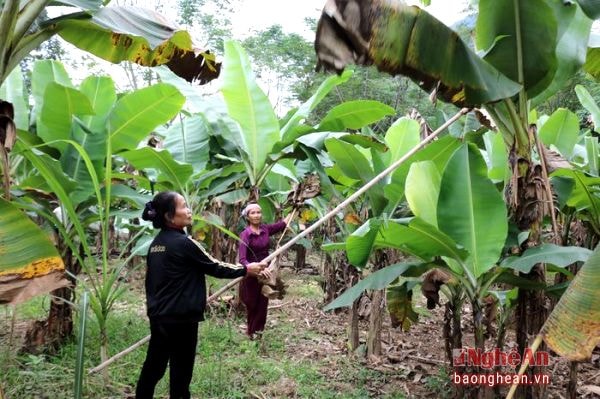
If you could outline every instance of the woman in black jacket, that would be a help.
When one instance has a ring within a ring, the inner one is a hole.
[[[189,387],[192,376],[196,352],[198,329],[198,323],[204,319],[204,310],[206,302],[205,274],[220,278],[233,278],[249,275],[256,276],[268,265],[259,262],[241,266],[220,262],[209,255],[201,245],[186,235],[184,228],[192,223],[192,216],[183,196],[175,192],[160,192],[147,204],[142,215],[142,219],[152,221],[154,228],[161,228],[148,250],[146,280],[147,314],[149,318],[151,335],[146,357],[136,388],[136,399],[152,399],[156,385],[170,364],[170,399],[190,399]]]

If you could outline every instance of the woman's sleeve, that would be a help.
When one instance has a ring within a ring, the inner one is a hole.
[[[247,270],[245,265],[236,265],[220,261],[214,258],[203,248],[201,244],[191,239],[186,239],[185,248],[186,255],[191,258],[194,266],[202,268],[203,273],[219,278],[233,278],[245,276]]]
[[[248,238],[244,231],[240,235],[240,239],[238,251],[238,260],[243,266],[247,266],[249,262],[247,258],[248,248]]]
[[[287,225],[285,221],[281,220],[275,223],[266,225],[269,235],[270,235],[283,231]]]

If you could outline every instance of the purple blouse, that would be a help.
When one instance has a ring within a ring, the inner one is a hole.
[[[241,242],[239,248],[239,262],[245,266],[252,262],[259,262],[268,256],[269,252],[269,244],[271,235],[284,230],[286,226],[286,222],[282,220],[272,224],[261,224],[259,227],[259,233],[253,232],[250,226],[245,228],[240,235]]]

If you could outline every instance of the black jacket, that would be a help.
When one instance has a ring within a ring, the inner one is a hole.
[[[244,267],[221,262],[213,258],[196,242],[190,238],[181,230],[163,228],[153,241],[148,251],[146,280],[147,314],[151,320],[166,322],[190,322],[204,320],[204,311],[206,303],[206,291],[205,274],[220,278],[234,278],[243,276],[247,273]]]

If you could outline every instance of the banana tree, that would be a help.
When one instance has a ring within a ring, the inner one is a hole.
[[[225,48],[225,62],[222,77],[222,99],[201,102],[192,97],[189,107],[207,139],[205,143],[211,155],[202,176],[220,175],[193,188],[216,200],[211,203],[212,213],[219,213],[222,220],[226,219],[229,227],[237,223],[239,212],[234,208],[249,198],[257,200],[261,189],[267,189],[266,184],[277,182],[277,189],[291,190],[290,182],[299,177],[292,164],[284,159],[295,160],[301,155],[294,151],[295,139],[315,129],[301,125],[314,108],[335,86],[344,82],[349,78],[350,72],[341,77],[330,77],[323,83],[312,97],[298,108],[290,111],[281,122],[277,117],[268,98],[256,82],[249,59],[239,44],[234,42],[227,42]],[[214,252],[226,259],[234,260],[237,245],[229,239],[227,245],[221,244],[220,233],[215,231],[212,242]],[[276,198],[272,197],[260,199],[266,211]],[[290,180],[282,186],[283,179]],[[173,76],[167,76],[170,81],[174,80]],[[220,207],[219,202],[228,205]]]
[[[223,68],[221,92],[227,109],[228,116],[239,126],[228,132],[224,139],[228,140],[237,158],[244,166],[251,192],[251,198],[255,200],[259,198],[258,191],[261,184],[278,161],[286,157],[293,157],[293,146],[298,138],[315,130],[302,124],[309,114],[334,87],[348,80],[351,73],[325,80],[312,97],[299,107],[290,111],[283,120],[279,120],[268,98],[256,82],[249,59],[240,45],[229,40],[225,45],[225,67]]]
[[[510,216],[520,229],[531,231],[525,247],[539,245],[543,214],[549,211],[553,217],[552,207],[546,208],[544,204],[553,203],[544,163],[536,165],[535,154],[543,160],[543,151],[539,149],[535,126],[530,126],[529,109],[549,97],[583,66],[589,73],[598,76],[598,50],[587,48],[592,21],[600,15],[600,3],[581,0],[568,2],[549,0],[482,0],[478,2],[478,14],[474,41],[482,56],[476,54],[449,28],[418,7],[405,5],[400,1],[376,1],[365,3],[329,0],[320,19],[315,44],[320,66],[340,72],[348,63],[373,64],[392,74],[404,74],[416,81],[426,90],[433,91],[439,98],[458,105],[483,106],[495,122],[506,146],[512,177],[506,181],[505,190]],[[524,301],[527,294],[524,290],[519,292],[521,309],[527,305],[542,317],[534,320],[524,311],[519,312],[518,341],[521,351],[525,347],[526,333],[540,327],[544,313],[539,308],[543,298],[535,298],[528,304]],[[543,270],[537,267],[536,274],[543,280]]]
[[[149,188],[148,181],[140,177],[133,179],[131,175],[122,175],[113,171],[115,160],[126,159],[135,164],[153,161],[155,169],[168,177],[173,184],[169,188],[178,189],[177,182],[190,174],[192,166],[176,163],[169,154],[152,149],[136,150],[139,144],[155,127],[171,120],[179,111],[183,103],[183,97],[173,86],[160,84],[117,97],[112,79],[104,77],[91,77],[83,81],[79,88],[73,86],[60,63],[45,61],[35,64],[32,84],[36,107],[33,115],[39,123],[38,137],[20,133],[15,148],[15,155],[24,157],[34,168],[17,186],[29,195],[14,200],[20,207],[37,213],[57,229],[63,243],[75,260],[73,264],[84,268],[90,277],[91,290],[90,303],[100,325],[102,358],[107,358],[106,320],[116,300],[125,289],[118,280],[126,261],[113,268],[109,262],[109,232],[114,216],[118,213],[117,198],[131,203],[139,210],[148,199],[125,185],[132,183]],[[86,230],[93,223],[100,223],[100,260],[93,253]],[[61,208],[59,220],[51,209],[46,208],[38,196],[42,193]],[[147,160],[140,160],[137,151],[141,151]],[[101,268],[100,274],[95,271],[97,262]],[[64,314],[69,312],[54,312],[49,315]],[[120,178],[125,184],[116,183]],[[78,270],[69,270],[76,275]],[[55,320],[51,325],[60,324]]]
[[[507,209],[500,193],[487,175],[488,171],[479,149],[473,144],[463,143],[451,138],[457,145],[449,158],[438,167],[433,161],[428,160],[411,163],[405,184],[406,198],[414,216],[406,219],[371,219],[354,232],[346,241],[346,250],[351,261],[357,264],[365,262],[373,251],[379,248],[395,248],[416,257],[406,262],[392,265],[372,274],[328,305],[326,309],[349,305],[365,289],[380,289],[388,287],[388,307],[406,326],[416,318],[412,308],[409,292],[414,284],[414,279],[434,267],[441,268],[452,276],[447,283],[451,296],[465,295],[472,307],[475,342],[478,348],[485,349],[483,299],[489,295],[492,284],[499,281],[519,285],[524,283],[512,274],[515,270],[527,272],[537,263],[543,261],[563,267],[574,261],[586,260],[591,251],[582,248],[572,247],[543,246],[527,252],[523,256],[508,259],[502,262],[508,232]],[[392,283],[400,277],[400,282]]]
[[[0,5],[0,34],[2,38],[0,45],[0,87],[4,87],[3,97],[8,89],[12,94],[17,108],[24,109],[21,98],[23,94],[22,88],[16,87],[9,80],[7,85],[3,85],[19,62],[42,43],[57,34],[82,49],[114,63],[126,60],[145,66],[167,65],[173,72],[191,82],[197,80],[201,83],[205,83],[217,77],[220,70],[220,65],[209,51],[200,50],[195,47],[189,34],[170,23],[163,17],[154,11],[133,7],[102,7],[108,3],[101,0],[79,0],[52,2],[48,0],[23,2],[16,0],[1,0]],[[27,115],[21,112],[14,121],[10,114],[4,114],[1,131],[16,131],[15,127],[28,131]],[[5,136],[3,132],[0,151],[4,160],[2,167],[5,180],[4,196],[9,199],[10,193],[8,152],[11,146],[6,145]],[[61,6],[73,12],[53,18],[48,18],[48,12],[52,6]]]
[[[331,160],[327,172],[330,178],[346,189],[354,190],[370,181],[375,176],[399,159],[419,142],[419,128],[416,122],[402,119],[390,127],[385,138],[386,145],[395,150],[381,154],[381,144],[363,137],[362,144],[371,150],[354,145],[361,140],[361,135],[319,134],[306,135],[302,140],[306,145],[316,146],[320,138],[328,156]],[[332,126],[337,130],[356,129],[377,121],[388,113],[393,111],[386,106],[373,101],[353,101],[336,106],[320,123],[324,126]],[[357,219],[378,220],[394,210],[388,207],[390,201],[385,197],[384,190],[387,184],[383,182],[366,191],[366,198],[362,205],[355,208],[361,209],[346,219],[348,220]],[[367,355],[379,355],[381,350],[381,312],[383,299],[383,291],[377,290],[372,293],[372,303],[367,341]],[[378,270],[386,266],[390,256],[395,256],[392,252],[386,253],[379,251],[373,257],[373,269]],[[348,256],[351,263],[360,268],[365,267],[366,259],[356,262]],[[349,249],[357,244],[348,239],[347,244]],[[350,110],[360,110],[360,112]]]
[[[510,153],[511,169],[515,176],[507,182],[507,194],[513,219],[525,230],[539,223],[540,209],[528,209],[524,195],[535,179],[532,152],[535,138],[529,130],[529,106],[541,102],[555,91],[583,64],[591,25],[591,18],[596,16],[599,6],[588,2],[569,3],[547,0],[525,1],[480,1],[475,38],[476,47],[485,52],[482,58],[470,50],[454,32],[420,8],[397,2],[377,1],[352,8],[343,8],[339,2],[332,0],[327,2],[319,26],[315,43],[320,66],[339,71],[350,62],[368,64],[372,63],[392,74],[404,74],[419,82],[425,90],[434,90],[438,97],[457,105],[484,106],[495,121]],[[540,36],[546,37],[542,44],[538,40]],[[346,35],[354,40],[343,40]]]

